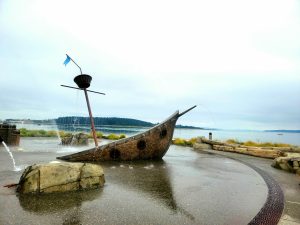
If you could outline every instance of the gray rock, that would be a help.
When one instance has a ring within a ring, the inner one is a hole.
[[[79,145],[88,145],[88,135],[87,135],[83,133],[76,133],[78,134],[74,134],[70,137],[66,137],[62,138],[61,143],[63,145],[70,145],[74,146]]]
[[[281,169],[289,172],[290,170],[290,169],[287,163],[279,163],[279,165]]]
[[[212,149],[212,146],[208,144],[200,143],[195,143],[193,146],[194,149],[197,150],[205,150]]]
[[[299,167],[299,165],[298,161],[294,160],[296,161],[293,161],[293,167]]]

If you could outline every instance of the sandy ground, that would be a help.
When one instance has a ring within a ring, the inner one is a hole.
[[[3,185],[11,183],[17,183],[22,171],[14,171],[9,157],[4,148],[0,148],[0,225],[20,224],[136,224],[247,224],[259,211],[266,199],[267,193],[267,188],[262,178],[253,170],[242,163],[222,156],[195,152],[190,148],[171,146],[163,161],[116,162],[110,162],[100,163],[104,169],[106,181],[105,186],[99,190],[95,190],[57,194],[37,195],[17,195],[13,189],[4,188]],[[59,153],[61,149],[51,150],[44,152],[42,150],[29,152],[12,149],[18,167],[23,167],[36,163],[43,163],[52,161],[59,156],[67,153]]]

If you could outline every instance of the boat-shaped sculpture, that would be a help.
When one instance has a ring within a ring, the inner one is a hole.
[[[119,160],[125,160],[123,161],[135,160],[161,159],[166,153],[172,141],[173,134],[177,119],[197,106],[194,106],[181,113],[177,111],[164,121],[146,131],[130,137],[115,141],[111,143],[76,153],[64,156],[58,157],[56,158],[68,161],[96,161]]]

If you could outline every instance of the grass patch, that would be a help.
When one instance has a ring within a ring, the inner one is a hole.
[[[103,133],[101,132],[96,132],[97,139],[98,138],[102,138],[103,137]],[[88,138],[93,138],[93,134],[91,133],[87,134],[88,136]]]
[[[175,145],[183,146],[187,146],[192,147],[195,142],[196,142],[197,138],[192,138],[188,140],[180,138],[176,138],[171,142]]]
[[[42,130],[28,130],[25,128],[21,128],[20,131],[20,136],[23,137],[57,137],[57,131],[52,130],[48,131]],[[61,131],[59,131],[60,136],[63,137],[71,136],[72,134],[67,132]]]
[[[120,134],[119,138],[121,139],[126,138],[126,135],[124,134]]]
[[[225,141],[225,143],[230,144],[240,144],[242,143],[235,139],[229,139]]]
[[[59,132],[59,136],[62,138],[69,137],[71,137],[73,133],[71,132],[62,131],[58,131],[58,132],[54,130],[47,131],[43,130],[28,130],[25,128],[21,128],[20,131],[20,136],[23,137],[57,137]],[[102,132],[96,132],[97,138],[102,138],[103,134]],[[86,135],[88,135],[88,138],[93,138],[93,137],[92,133]]]
[[[230,144],[234,144],[247,146],[256,147],[292,147],[294,146],[290,144],[280,143],[264,142],[257,142],[251,141],[241,142],[235,139],[229,139],[225,141],[225,143]]]
[[[103,136],[103,138],[111,140],[118,140],[124,138],[126,138],[126,135],[124,134],[116,135],[118,134],[110,134],[106,136]]]
[[[59,134],[61,138],[70,137],[72,136],[72,133],[71,132],[59,131]],[[57,134],[56,135],[57,137]]]
[[[71,137],[73,133],[71,132],[61,131],[57,131],[59,132],[52,130],[48,131],[42,130],[28,130],[25,128],[21,128],[20,131],[20,136],[23,137],[57,137],[58,133],[61,138],[70,137]],[[116,135],[118,134],[110,134],[106,136],[104,136],[102,132],[96,132],[97,139],[98,138],[102,138],[112,140],[118,140],[123,138],[127,138],[125,134]],[[88,138],[93,138],[93,137],[92,133],[87,134],[87,133],[84,134],[88,135]]]

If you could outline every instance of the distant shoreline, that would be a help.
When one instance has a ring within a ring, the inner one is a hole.
[[[38,126],[49,125],[57,126],[58,128],[63,127],[76,127],[80,126],[85,127],[90,127],[90,124],[88,120],[85,121],[85,123],[58,123],[57,124],[56,119],[40,120],[33,120],[27,119],[29,120],[11,119],[7,119],[1,122],[7,123],[13,125],[17,124],[34,125]],[[180,124],[175,126],[176,129],[187,129],[200,130],[219,131],[242,132],[260,132],[277,133],[280,135],[283,133],[300,133],[300,130],[296,129],[294,130],[286,129],[264,130],[239,129],[212,128],[183,125]],[[134,119],[122,118],[108,117],[103,119],[119,119],[123,120],[123,119],[131,121],[131,120],[135,121],[134,124],[137,121],[142,123],[140,125],[132,124],[99,124],[95,124],[96,127],[113,128],[137,128],[141,129],[145,128],[146,129],[154,126],[158,124],[156,122],[156,124]],[[101,117],[96,117],[99,118],[103,118]]]
[[[300,130],[264,130],[264,132],[270,132],[285,133],[300,133]]]
[[[35,120],[27,119],[26,120],[20,119],[7,119],[2,122],[10,124],[23,124],[44,125],[48,125],[67,126],[90,126],[90,121],[89,117],[83,117],[68,116],[64,117],[60,117],[56,119],[39,120]],[[130,118],[108,117],[94,117],[94,122],[95,126],[100,127],[98,126],[107,127],[111,127],[134,128],[146,128],[153,127],[159,123],[153,123],[145,121]],[[192,126],[188,125],[176,125],[176,128],[193,129],[205,129],[201,127]]]
[[[40,129],[41,130],[33,130],[22,128],[20,130],[20,134],[22,138],[31,137],[57,137],[59,136],[61,138],[73,136],[74,132],[59,130],[58,131],[50,130],[48,131]],[[263,147],[286,147],[297,146],[295,145],[285,143],[269,142],[256,142],[249,140],[245,142],[240,142],[235,139],[228,139],[223,142],[226,142],[230,144],[237,144],[241,145],[242,144],[250,146]],[[100,131],[96,132],[97,137],[100,138],[112,140],[116,140],[120,139],[125,138],[128,136],[120,133],[116,133],[104,134]],[[193,146],[197,138],[197,137],[187,139],[183,138],[174,138],[172,142],[172,143],[176,145],[187,146]],[[76,133],[82,133],[87,134],[88,138],[92,138],[92,134],[91,133],[83,132],[75,132]]]

